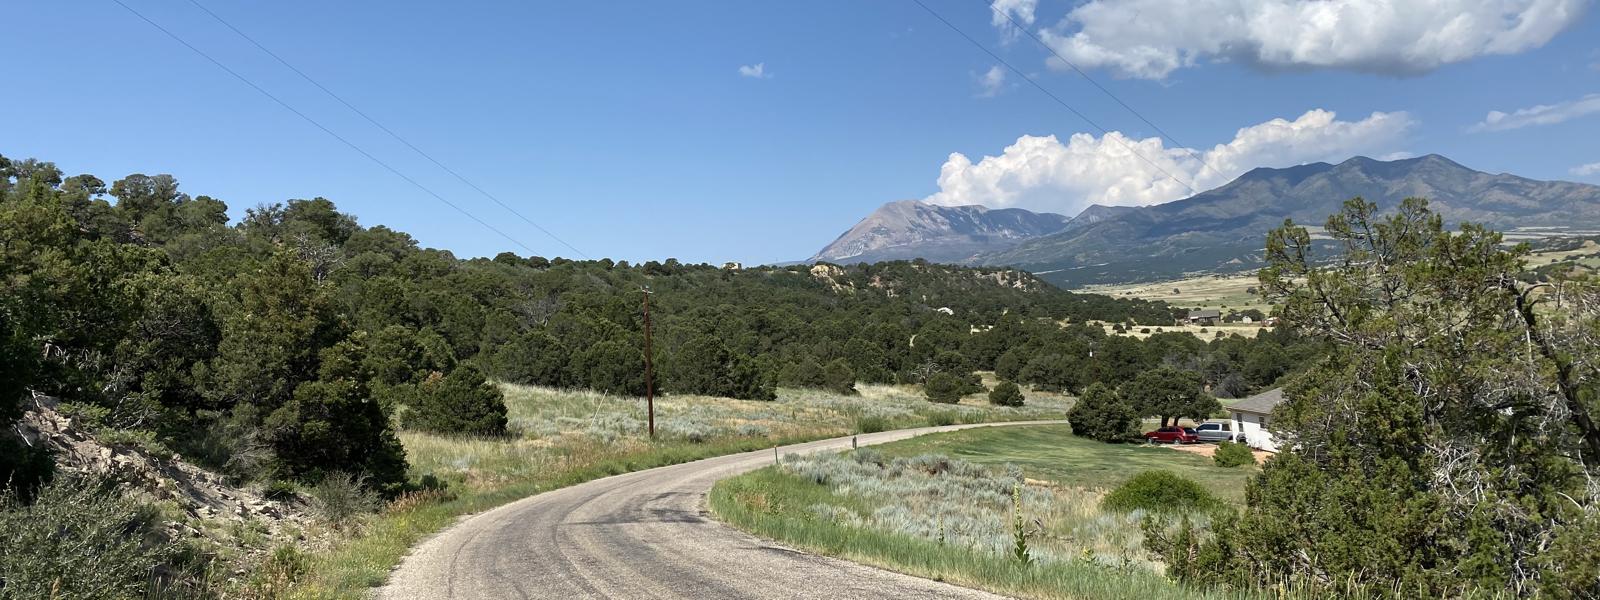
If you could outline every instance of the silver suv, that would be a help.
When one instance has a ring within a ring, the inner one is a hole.
[[[1193,429],[1201,442],[1242,441],[1244,434],[1232,431],[1230,422],[1211,422],[1198,425]]]

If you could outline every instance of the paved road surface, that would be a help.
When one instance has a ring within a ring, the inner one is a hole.
[[[705,495],[716,481],[773,463],[771,449],[614,476],[533,496],[469,518],[420,545],[393,574],[378,596],[383,599],[619,598],[624,599],[675,598],[1000,598],[986,593],[791,550],[717,523],[703,512]],[[985,425],[955,425],[859,435],[861,445],[885,443],[931,432],[949,431]],[[781,455],[848,449],[849,436],[780,448]]]

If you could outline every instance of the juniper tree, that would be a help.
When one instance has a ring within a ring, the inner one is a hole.
[[[1343,593],[1394,591],[1426,597],[1459,596],[1474,588],[1523,596],[1596,597],[1600,592],[1592,550],[1600,544],[1600,434],[1592,421],[1600,372],[1600,288],[1587,278],[1534,285],[1521,280],[1529,248],[1505,245],[1499,234],[1469,223],[1452,233],[1422,199],[1407,199],[1389,216],[1380,216],[1376,206],[1357,197],[1324,227],[1331,242],[1314,241],[1306,230],[1289,222],[1267,236],[1267,267],[1259,274],[1263,295],[1279,304],[1279,316],[1302,332],[1334,341],[1335,352],[1292,385],[1272,419],[1281,450],[1247,486],[1247,509],[1236,519],[1221,520],[1207,541],[1179,544],[1168,555],[1172,572],[1184,578],[1262,585],[1290,580]]]

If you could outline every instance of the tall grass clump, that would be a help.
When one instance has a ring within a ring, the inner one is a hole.
[[[39,489],[31,503],[24,503],[13,491],[0,496],[0,598],[127,598],[143,596],[160,568],[175,556],[176,549],[154,530],[155,512],[120,493],[113,482],[94,478],[61,477]]]
[[[1107,510],[1127,513],[1137,511],[1171,514],[1211,511],[1225,506],[1223,502],[1209,492],[1197,482],[1165,470],[1150,470],[1138,474],[1105,496],[1101,504]]]
[[[349,531],[358,527],[363,516],[377,511],[382,504],[378,496],[366,487],[364,478],[346,473],[336,472],[328,475],[308,490],[310,498],[308,504],[312,512],[331,527],[341,531]]]

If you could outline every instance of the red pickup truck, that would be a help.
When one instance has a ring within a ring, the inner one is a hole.
[[[1199,440],[1198,434],[1187,428],[1172,426],[1160,428],[1156,430],[1144,433],[1143,437],[1147,440],[1153,443],[1197,443]]]

